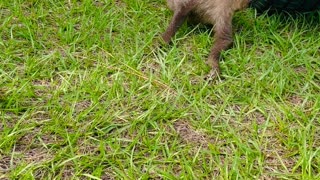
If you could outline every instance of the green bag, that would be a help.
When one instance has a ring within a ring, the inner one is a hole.
[[[255,8],[256,9],[260,12],[267,10],[276,10],[285,11],[292,12],[290,11],[305,12],[317,10],[320,10],[320,0],[251,0],[251,7]]]

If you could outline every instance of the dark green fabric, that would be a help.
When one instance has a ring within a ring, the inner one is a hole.
[[[272,10],[278,10],[291,11],[306,12],[316,10],[320,10],[320,0],[252,0],[251,2],[251,6],[259,11],[264,11],[269,9]]]

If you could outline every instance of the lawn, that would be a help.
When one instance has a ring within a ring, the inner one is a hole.
[[[281,15],[256,14],[254,10],[250,9],[237,13],[234,19],[234,46],[223,53],[221,63],[222,77],[209,82],[203,79],[211,69],[204,63],[213,41],[209,27],[184,24],[175,37],[172,44],[160,47],[159,37],[168,24],[172,14],[166,7],[165,0],[2,0],[0,7],[0,179],[309,179],[320,179],[320,13],[305,16],[299,15],[292,17]]]

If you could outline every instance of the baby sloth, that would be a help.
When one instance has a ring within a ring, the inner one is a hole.
[[[208,76],[210,78],[219,75],[220,71],[219,64],[219,59],[221,52],[226,49],[231,45],[232,41],[232,21],[233,15],[235,11],[243,9],[247,7],[250,1],[251,0],[166,0],[169,7],[174,13],[171,21],[169,26],[166,30],[162,37],[165,42],[169,43],[171,39],[175,34],[178,29],[187,18],[206,24],[210,24],[213,25],[215,42],[208,57],[207,64],[211,66],[211,70]]]

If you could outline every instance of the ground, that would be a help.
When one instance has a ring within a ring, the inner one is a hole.
[[[172,14],[166,7],[164,0],[104,0],[99,1],[87,0],[80,1],[72,0],[41,1],[37,0],[13,0],[0,2],[0,179],[214,179],[320,179],[320,40],[319,13],[297,16],[257,14],[251,9],[237,13],[234,19],[234,46],[223,53],[221,61],[222,76],[210,82],[203,79],[210,69],[204,62],[213,42],[209,27],[184,24],[170,45],[160,45],[158,36],[165,30]]]

